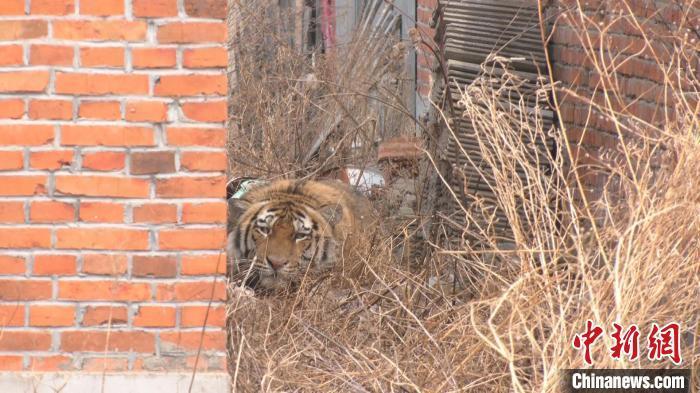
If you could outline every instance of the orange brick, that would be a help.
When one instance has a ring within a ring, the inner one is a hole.
[[[132,276],[137,277],[173,278],[177,275],[177,262],[175,257],[167,256],[144,256],[134,255],[132,263]]]
[[[127,177],[123,177],[88,175],[60,175],[56,177],[56,191],[60,193],[68,195],[131,198],[148,198],[149,194],[149,182],[144,179],[136,179]]]
[[[0,15],[14,15],[16,16],[25,14],[25,0],[4,0],[0,5]]]
[[[56,230],[56,248],[61,249],[80,249],[103,250],[147,250],[149,247],[149,232],[145,230],[122,229],[106,228],[60,228]]]
[[[126,120],[136,122],[163,122],[167,120],[168,105],[166,102],[158,101],[131,101],[126,104],[125,116]]]
[[[138,69],[155,68],[173,68],[176,64],[176,52],[174,48],[134,48],[132,51],[132,61],[133,67]]]
[[[88,254],[83,256],[82,272],[87,274],[98,275],[124,275],[127,271],[127,265],[128,261],[126,255],[112,255]]]
[[[55,133],[54,131],[54,127],[49,125],[28,125],[18,124],[16,125],[0,125],[0,145],[36,146],[47,144],[53,141]]]
[[[228,164],[227,160],[227,156],[225,152],[181,152],[181,167],[189,171],[215,171],[222,172],[226,170]]]
[[[30,221],[35,223],[40,222],[46,223],[69,222],[74,221],[75,210],[73,204],[51,201],[37,201],[31,203],[30,210]]]
[[[128,321],[128,314],[126,306],[90,306],[85,309],[82,321],[83,326],[113,325],[126,324]]]
[[[211,299],[214,301],[222,301],[226,299],[226,286],[223,280],[220,280],[215,283],[213,281],[205,282],[180,282],[173,284],[159,284],[156,289],[156,301],[208,301]]]
[[[198,331],[194,332],[163,332],[160,334],[161,342],[175,345],[180,348],[185,350],[196,351],[201,347],[202,350],[225,350],[226,346],[226,334],[222,331],[209,331],[203,332]]]
[[[206,320],[206,326],[219,327],[224,327],[226,318],[226,310],[224,306],[213,306],[209,307],[205,306],[183,306],[181,309],[181,318],[180,327],[201,327],[205,325],[205,318]]]
[[[25,107],[24,100],[20,99],[9,99],[5,100],[0,100],[0,119],[18,119],[23,116],[25,111]]]
[[[80,15],[110,16],[111,15],[123,15],[125,10],[123,0],[81,0],[80,5]]]
[[[145,40],[147,31],[147,24],[142,21],[108,20],[87,21],[85,20],[57,20],[53,22],[53,37],[57,39],[84,41],[129,41],[133,42]]]
[[[210,42],[223,43],[226,39],[226,27],[225,23],[181,22],[176,22],[163,25],[158,28],[157,34],[157,38],[160,43],[193,43]]]
[[[23,280],[0,280],[0,300],[5,301],[41,300],[46,300],[52,298],[52,281]]]
[[[186,68],[219,68],[226,67],[228,62],[228,56],[225,48],[217,46],[218,47],[201,48],[185,49],[183,57],[183,63]]]
[[[121,112],[120,103],[116,101],[81,101],[79,111],[79,117],[87,119],[113,120],[117,120],[121,118]]]
[[[28,113],[30,118],[35,119],[60,120],[69,120],[73,118],[72,107],[72,101],[68,100],[30,100]]]
[[[69,66],[73,65],[74,55],[74,47],[53,45],[32,45],[30,48],[30,52],[29,63],[33,65],[46,65]]]
[[[0,223],[24,223],[24,202],[10,202],[0,201]]]
[[[144,283],[116,282],[112,280],[104,281],[89,281],[81,280],[79,281],[59,281],[58,294],[58,300],[64,300],[87,301],[144,301],[151,299],[151,293],[150,284]]]
[[[152,333],[137,331],[89,331],[82,330],[78,331],[67,331],[61,333],[61,350],[68,352],[81,352],[85,351],[94,352],[114,351],[121,352],[127,352],[129,351],[151,353],[155,351],[155,337]]]
[[[9,66],[20,65],[24,64],[23,51],[23,47],[20,45],[0,45],[0,65],[5,66]]]
[[[32,93],[44,92],[48,85],[49,79],[49,75],[48,71],[20,71],[18,72],[0,72],[0,93]]]
[[[145,205],[137,206],[133,208],[133,220],[137,223],[175,223],[177,219],[177,206],[168,204],[147,204]]]
[[[0,255],[0,275],[23,275],[26,271],[25,258],[16,256]]]
[[[80,49],[80,64],[84,67],[124,67],[125,51],[123,47],[89,47]]]
[[[0,189],[0,196],[25,196],[42,195],[46,193],[46,185],[48,178],[44,175],[29,176],[19,175],[0,175],[0,184],[4,184]]]
[[[182,216],[182,222],[186,224],[203,223],[222,223],[226,222],[227,216],[227,205],[224,201],[216,203],[205,203],[195,204],[187,203],[183,205]]]
[[[61,94],[88,95],[106,95],[110,94],[125,95],[129,95],[148,94],[149,88],[149,77],[146,75],[123,75],[101,74],[71,73],[66,73],[60,72],[56,74],[55,87],[56,93]],[[0,80],[0,91],[2,85]]]
[[[31,2],[30,13],[34,15],[67,15],[75,12],[75,0],[32,0]]]
[[[124,372],[128,371],[128,365],[129,359],[125,357],[113,357],[102,356],[98,357],[90,358],[87,357],[83,358],[81,371],[86,372]]]
[[[20,40],[46,37],[48,32],[48,24],[46,21],[34,20],[4,20],[0,22],[0,40]]]
[[[10,331],[4,331],[2,335],[0,335],[0,351],[49,351],[51,344],[51,333],[47,332]]]
[[[62,144],[68,146],[93,146],[97,145],[106,146],[125,146],[129,147],[142,146],[151,146],[155,144],[153,128],[141,127],[107,126],[65,125],[62,128]]]
[[[119,223],[124,222],[124,212],[125,208],[123,204],[106,202],[92,202],[82,201],[80,204],[80,210],[79,217],[81,221],[88,222]]]
[[[175,307],[147,306],[140,306],[138,312],[134,317],[134,321],[133,322],[134,326],[143,327],[174,327],[176,320],[176,311]]]
[[[34,305],[30,307],[29,316],[29,325],[37,327],[52,327],[71,326],[75,324],[75,307],[71,306],[60,306],[56,305],[44,306]]]
[[[96,152],[84,153],[82,164],[83,169],[86,169],[98,171],[119,171],[124,170],[126,154],[123,152],[99,151],[101,152]]]
[[[24,304],[16,303],[18,304],[0,305],[0,329],[5,327],[9,327],[24,326],[25,310]]]
[[[223,250],[225,241],[225,230],[223,229],[185,229],[163,230],[159,231],[159,250]]]
[[[225,197],[225,176],[215,176],[213,177],[184,177],[164,179],[157,180],[156,185],[156,196],[163,198],[214,197],[214,198]]]
[[[209,128],[167,127],[167,136],[168,144],[172,146],[191,146],[214,147],[224,147],[226,144],[226,134],[224,128]]]
[[[213,102],[197,102],[185,103],[181,105],[182,110],[187,119],[202,122],[222,122],[226,120],[227,116],[227,101],[215,101]]]
[[[36,372],[59,371],[65,371],[74,369],[73,364],[73,360],[70,356],[58,355],[52,356],[43,356],[31,357],[30,364],[30,371]]]
[[[163,17],[172,17],[178,15],[177,0],[133,0],[133,15],[136,17],[148,17],[152,18]]]
[[[33,273],[36,275],[75,275],[77,271],[76,266],[77,264],[75,256],[69,255],[35,255]]]
[[[22,371],[23,367],[23,356],[0,355],[0,370],[5,371]]]
[[[56,170],[61,168],[64,166],[70,166],[73,159],[73,150],[52,150],[50,151],[35,151],[30,153],[30,166],[32,169],[47,170]]]
[[[161,76],[155,87],[155,94],[159,96],[177,96],[216,95],[222,96],[226,94],[226,75],[167,75]]]
[[[23,169],[24,165],[23,159],[24,155],[22,151],[0,151],[0,170],[16,170]]]

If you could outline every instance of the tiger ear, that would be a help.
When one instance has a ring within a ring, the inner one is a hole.
[[[324,206],[319,209],[320,214],[323,216],[331,227],[335,227],[339,223],[342,218],[343,214],[342,206],[338,204],[328,205]]]
[[[245,200],[236,198],[230,198],[228,201],[228,213],[227,228],[228,232],[231,232],[243,213],[250,207],[251,203]]]

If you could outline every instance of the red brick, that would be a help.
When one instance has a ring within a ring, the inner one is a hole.
[[[23,257],[16,256],[0,255],[0,275],[23,275],[26,271],[25,258]]]
[[[61,350],[68,352],[99,352],[110,351],[125,352],[129,351],[150,353],[155,351],[155,336],[151,333],[136,331],[89,331],[82,330],[78,331],[70,331],[62,332],[61,337]]]
[[[75,12],[75,0],[32,0],[31,2],[30,13],[34,15],[67,15]]]
[[[0,351],[49,351],[51,344],[51,333],[47,332],[10,331],[4,331],[0,336]]]
[[[0,15],[12,15],[17,16],[25,14],[25,0],[4,0],[0,5]]]
[[[141,127],[107,126],[65,125],[62,128],[62,136],[61,141],[63,145],[70,146],[93,146],[97,145],[106,146],[124,146],[128,147],[143,146],[151,146],[155,144],[153,128]]]
[[[31,203],[30,210],[30,221],[34,223],[49,223],[70,222],[74,221],[75,210],[73,204],[53,201],[36,201]]]
[[[23,356],[0,355],[0,370],[5,371],[22,371],[23,367]]]
[[[24,223],[24,202],[10,202],[0,201],[0,223]]]
[[[68,100],[30,100],[28,114],[31,119],[62,120],[69,120],[73,118],[72,107],[72,101]]]
[[[134,175],[159,174],[171,173],[175,172],[175,153],[170,151],[150,151],[148,152],[133,152],[131,155],[131,165],[130,172]]]
[[[132,276],[137,277],[171,278],[175,278],[177,271],[177,262],[175,257],[163,256],[144,256],[134,255],[132,263]]]
[[[51,281],[21,280],[0,280],[0,300],[5,301],[43,300],[51,299],[52,295],[52,285]]]
[[[58,294],[58,300],[64,300],[87,301],[145,301],[151,299],[151,293],[150,284],[144,283],[116,282],[112,280],[106,281],[89,281],[81,280],[79,281],[59,281]]]
[[[0,40],[21,40],[46,37],[48,32],[48,24],[46,21],[34,20],[4,20],[0,22]]]
[[[126,120],[136,122],[165,122],[167,119],[168,105],[166,102],[158,101],[129,101],[126,106],[125,116]]]
[[[74,55],[74,47],[54,45],[32,45],[30,48],[30,52],[29,63],[33,65],[45,65],[68,66],[73,65]]]
[[[149,247],[149,232],[145,230],[105,228],[60,228],[56,230],[56,249],[80,249],[103,250],[147,250]]]
[[[73,364],[73,360],[70,356],[58,355],[52,356],[43,356],[31,357],[29,370],[33,372],[62,371],[71,370],[74,368]]]
[[[132,66],[137,69],[160,68],[174,68],[176,64],[176,52],[174,48],[134,48],[132,51]]]
[[[137,313],[134,317],[133,325],[139,327],[174,327],[176,320],[176,311],[175,307],[147,306],[140,306]]]
[[[50,150],[48,151],[34,151],[30,153],[30,166],[32,169],[45,170],[58,170],[65,166],[69,166],[72,164],[73,156],[73,150]]]
[[[84,153],[82,164],[83,169],[99,171],[119,171],[124,170],[126,154],[123,152],[100,151],[96,152]]]
[[[225,176],[216,176],[214,177],[182,177],[165,179],[161,179],[156,182],[156,196],[163,198],[186,198],[191,197],[195,198],[214,197],[214,198],[225,197]]]
[[[24,304],[15,303],[17,304],[0,305],[0,330],[6,327],[11,327],[24,326],[25,310]]]
[[[129,74],[129,75],[70,73],[60,72],[56,74],[55,87],[56,93],[61,94],[88,95],[108,95],[112,94],[123,95],[144,95],[149,93],[149,77],[146,75],[139,75]],[[2,86],[0,78],[0,88]]]
[[[177,206],[168,204],[148,204],[134,207],[133,212],[133,220],[137,223],[175,223],[177,219]]]
[[[122,275],[126,273],[128,261],[126,255],[116,255],[88,254],[83,256],[82,272],[86,274],[99,275]]]
[[[226,334],[222,331],[208,331],[204,332],[198,331],[192,332],[163,332],[160,334],[161,342],[175,345],[181,349],[195,351],[201,346],[201,350],[225,350],[226,346]]]
[[[9,66],[20,65],[24,64],[23,49],[22,45],[0,45],[0,66]]]
[[[226,39],[226,27],[225,23],[180,22],[176,22],[163,25],[158,28],[157,34],[157,38],[160,43],[192,43],[209,42],[224,43]]]
[[[128,314],[126,306],[90,306],[85,309],[82,321],[83,326],[113,325],[126,324],[128,321]]]
[[[219,250],[223,249],[225,240],[225,229],[175,229],[173,230],[161,230],[159,233],[159,249],[164,250]]]
[[[53,141],[55,132],[54,131],[54,127],[50,125],[34,125],[14,124],[12,125],[0,125],[0,145],[37,146],[47,144]]]
[[[45,91],[49,82],[49,75],[48,71],[20,71],[16,72],[0,72],[0,93],[36,93]]]
[[[27,196],[42,195],[46,193],[46,185],[48,178],[44,175],[29,176],[19,175],[0,175],[0,182],[3,186],[0,190],[0,196]]]
[[[123,47],[88,47],[80,49],[80,64],[84,67],[124,67],[125,51]]]
[[[81,201],[80,206],[79,219],[84,222],[120,223],[124,222],[124,212],[125,208],[123,204],[107,202],[93,202]]]
[[[225,19],[226,15],[227,5],[226,0],[185,0],[185,8],[187,15],[193,17],[208,18]]]
[[[114,15],[123,15],[125,11],[124,4],[124,0],[80,0],[80,15],[86,15],[107,16]]]
[[[217,47],[185,49],[183,57],[183,63],[186,68],[222,68],[227,66],[228,60],[228,55],[226,49],[223,47],[217,46]]]
[[[181,274],[186,275],[196,275],[200,276],[205,275],[213,275],[226,274],[227,267],[226,260],[226,255],[223,251],[216,255],[202,255],[190,256],[186,255],[182,257]]]
[[[206,319],[206,326],[217,327],[225,327],[226,313],[225,307],[221,306],[213,306],[209,307],[205,306],[183,306],[181,309],[181,318],[180,327],[201,327],[205,325],[205,317]]]
[[[0,119],[18,119],[24,116],[25,108],[24,100],[20,99],[8,99],[6,100],[0,100]]]
[[[182,152],[180,160],[181,167],[189,171],[213,171],[222,172],[226,171],[227,165],[227,156],[225,152]]]
[[[159,96],[177,96],[216,95],[222,96],[226,94],[226,75],[165,75],[160,77],[155,86],[155,94]]]
[[[167,136],[168,144],[172,146],[191,146],[214,147],[224,147],[226,144],[226,134],[224,128],[205,128],[167,127]]]
[[[120,103],[116,101],[81,101],[80,105],[79,114],[80,118],[88,119],[111,120],[117,120],[121,118],[121,110]]]
[[[227,101],[216,101],[214,102],[198,102],[184,103],[181,107],[184,114],[189,120],[204,122],[224,122],[227,117]]]
[[[208,301],[211,299],[214,301],[221,301],[226,300],[226,286],[223,280],[218,280],[215,284],[213,281],[205,282],[180,282],[172,284],[158,284],[156,291],[156,301]],[[213,290],[213,299],[212,297]]]
[[[75,324],[75,306],[41,305],[33,305],[30,307],[29,318],[29,325],[36,327],[52,327],[71,326]]]
[[[162,17],[172,17],[178,15],[177,0],[133,0],[133,15],[136,17],[149,17],[153,18]]]
[[[147,24],[142,21],[108,20],[98,20],[94,21],[82,20],[57,20],[53,22],[53,37],[57,39],[84,41],[129,41],[133,42],[146,40]]]
[[[0,171],[13,170],[18,170],[23,169],[24,165],[24,161],[23,159],[24,155],[22,151],[0,151]]]
[[[33,271],[34,275],[75,275],[77,271],[76,265],[77,267],[76,257],[71,255],[35,255],[34,260]]]
[[[226,222],[227,216],[227,205],[224,201],[216,203],[201,203],[197,204],[187,203],[183,205],[182,218],[182,222],[186,224],[203,223],[222,223]]]
[[[82,363],[81,371],[86,372],[124,372],[128,371],[128,367],[129,359],[126,357],[113,357],[101,356],[92,358],[84,357]]]

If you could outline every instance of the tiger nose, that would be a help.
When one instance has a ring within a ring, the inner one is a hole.
[[[287,260],[283,258],[273,257],[269,257],[268,255],[267,260],[270,265],[274,270],[278,270],[287,264]]]

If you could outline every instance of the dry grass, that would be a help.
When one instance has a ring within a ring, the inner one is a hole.
[[[478,131],[480,150],[494,169],[487,177],[513,230],[515,250],[502,252],[488,230],[469,218],[473,211],[465,208],[465,234],[481,239],[479,250],[464,242],[458,249],[435,245],[428,260],[408,265],[394,261],[392,237],[377,242],[371,253],[355,256],[363,260],[370,277],[339,290],[326,280],[305,282],[306,288],[287,297],[251,297],[238,288],[232,291],[230,309],[231,373],[237,391],[480,391],[559,392],[560,370],[584,366],[581,354],[570,343],[589,318],[609,330],[614,321],[626,326],[637,324],[642,331],[641,350],[645,354],[645,336],[652,323],[680,322],[684,334],[681,346],[685,367],[693,369],[695,385],[699,387],[700,335],[700,117],[698,72],[686,67],[697,55],[698,43],[681,34],[673,38],[673,55],[658,62],[666,77],[666,117],[656,125],[647,123],[622,106],[622,94],[616,86],[616,64],[623,59],[602,55],[592,48],[588,54],[602,78],[597,90],[607,99],[596,101],[579,96],[614,125],[619,143],[617,150],[603,157],[598,168],[606,180],[602,192],[593,199],[579,167],[576,146],[560,131],[545,130],[538,112],[525,116],[524,103],[504,104],[500,97],[519,98],[520,79],[512,72],[497,77],[506,83],[493,84],[489,66],[484,68],[485,76],[463,91],[460,109]],[[612,340],[607,336],[592,349],[596,368],[667,368],[668,362],[613,360],[607,355]],[[552,136],[563,149],[557,156],[522,142],[524,133],[530,141]],[[606,29],[575,8],[569,14],[600,36]],[[556,96],[579,94],[556,85]],[[543,84],[538,94],[548,98],[553,87]],[[650,48],[652,39],[641,25],[639,32]],[[598,39],[580,28],[582,42]],[[532,162],[548,163],[547,173]],[[287,102],[289,112],[298,110],[293,102]]]

